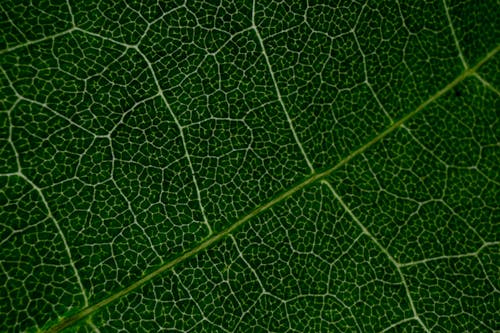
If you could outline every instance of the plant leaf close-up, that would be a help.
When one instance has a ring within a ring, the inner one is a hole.
[[[0,332],[499,332],[500,328],[500,6],[498,0],[233,0],[199,1],[157,0],[0,0]]]

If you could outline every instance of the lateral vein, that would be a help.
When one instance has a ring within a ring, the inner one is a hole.
[[[255,0],[254,0],[252,7],[252,28],[254,31],[259,42],[268,70],[270,74],[277,97],[282,109],[284,112],[291,131],[295,141],[299,148],[312,174],[314,174],[315,170],[312,164],[309,159],[307,154],[304,149],[295,130],[292,120],[286,108],[279,88],[267,53],[264,45],[264,41],[261,36],[255,22]]]

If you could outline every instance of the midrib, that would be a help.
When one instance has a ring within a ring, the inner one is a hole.
[[[249,220],[278,203],[289,197],[298,191],[311,184],[326,177],[347,163],[352,159],[363,152],[398,128],[416,114],[450,90],[466,78],[476,72],[478,68],[495,55],[500,49],[500,44],[473,67],[466,70],[451,82],[428,99],[415,109],[394,123],[368,142],[354,151],[334,166],[321,172],[317,172],[312,174],[296,185],[288,190],[283,192],[266,203],[256,208],[251,212],[227,228],[218,233],[214,234],[193,248],[189,250],[172,260],[164,264],[152,272],[146,275],[134,283],[110,296],[93,305],[89,306],[74,314],[61,320],[56,324],[49,328],[43,332],[52,333],[59,332],[93,313],[157,277],[162,273],[187,259],[208,248],[213,244],[224,238]]]

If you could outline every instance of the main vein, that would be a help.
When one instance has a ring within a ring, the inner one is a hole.
[[[224,238],[248,221],[262,212],[272,207],[305,187],[328,176],[336,170],[343,166],[356,156],[362,153],[398,128],[404,123],[425,108],[465,79],[475,73],[482,65],[496,54],[500,49],[500,44],[489,53],[473,67],[468,69],[463,72],[452,81],[420,105],[414,110],[395,122],[365,144],[354,151],[334,166],[321,172],[317,172],[312,174],[288,190],[283,192],[269,201],[258,207],[227,228],[207,238],[201,243],[172,260],[164,264],[127,287],[104,299],[93,305],[86,307],[80,311],[68,317],[62,319],[56,324],[45,331],[47,333],[52,333],[59,332],[93,313],[143,285],[180,263],[208,248],[213,244]]]

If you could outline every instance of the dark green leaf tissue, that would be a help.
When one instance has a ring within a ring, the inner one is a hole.
[[[196,1],[192,0],[0,0],[0,332],[61,332],[96,333],[129,332],[379,332],[500,332],[500,3],[496,0],[233,0]]]

